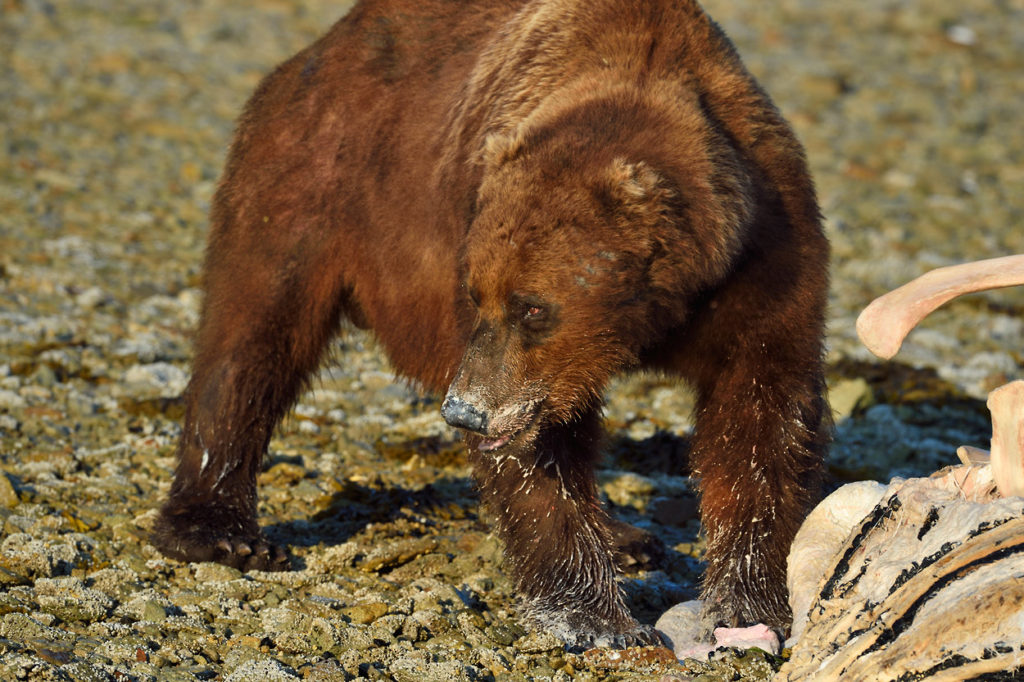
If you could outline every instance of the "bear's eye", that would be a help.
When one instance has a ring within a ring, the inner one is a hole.
[[[480,307],[480,298],[479,291],[475,288],[471,286],[468,290],[468,295],[471,301],[476,307]]]
[[[531,333],[544,332],[549,330],[551,320],[549,318],[548,310],[545,306],[534,303],[525,303],[521,309],[521,323],[523,330]]]
[[[513,295],[512,300],[512,310],[515,311],[524,326],[528,328],[537,330],[545,328],[549,322],[550,312],[548,305],[544,301],[538,300],[534,295]]]
[[[509,297],[506,311],[508,323],[519,331],[525,348],[529,349],[542,343],[555,331],[559,324],[559,318],[560,306],[552,301],[543,299],[537,295],[531,293],[513,292]]]

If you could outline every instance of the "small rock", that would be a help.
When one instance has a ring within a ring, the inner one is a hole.
[[[102,668],[82,660],[72,660],[71,662],[61,666],[61,669],[68,677],[76,682],[108,682],[111,678],[109,674]]]
[[[26,403],[25,399],[15,391],[4,389],[0,389],[0,408],[9,409],[15,409],[25,407]]]
[[[702,602],[698,600],[694,600],[677,604],[661,615],[655,624],[655,628],[666,638],[679,658],[694,655],[694,648],[698,642],[702,629],[700,614],[702,607]],[[705,655],[714,648],[708,642],[701,653]]]
[[[19,504],[20,500],[16,490],[10,478],[4,473],[0,471],[0,507],[11,509]]]
[[[259,481],[261,486],[288,486],[302,480],[306,475],[306,469],[299,465],[289,462],[282,461],[275,464],[266,471],[260,474]]]
[[[156,363],[134,365],[126,370],[124,376],[124,382],[130,387],[145,391],[147,393],[156,393],[162,396],[174,397],[180,395],[185,389],[188,377],[185,371],[179,367],[166,362],[154,362]]]
[[[54,615],[66,622],[94,622],[107,616],[115,606],[115,601],[99,590],[86,587],[81,579],[72,577],[63,577],[59,578],[39,578],[34,585],[41,610]]]
[[[498,622],[486,629],[486,634],[495,642],[503,646],[510,646],[518,639],[522,637],[526,634],[523,628],[515,622]]]
[[[659,646],[649,646],[645,647],[632,647],[622,650],[600,649],[592,649],[584,652],[583,659],[589,665],[606,669],[620,669],[632,671],[649,667],[655,665],[668,665],[677,663],[676,655],[670,649]]]
[[[325,618],[313,616],[283,607],[263,609],[260,614],[261,621],[265,630],[279,650],[290,653],[309,654],[330,651],[341,644],[341,638],[336,627]],[[360,642],[358,637],[351,637],[352,648],[369,648],[373,643],[364,635],[365,642]],[[356,628],[344,628],[347,635]]]
[[[403,632],[407,633],[411,639],[417,639],[417,633],[436,637],[450,632],[454,627],[451,621],[445,616],[437,611],[431,610],[420,610],[413,613],[405,622],[403,626]]]
[[[602,490],[615,505],[626,507],[631,507],[643,511],[657,488],[654,479],[631,472],[615,471],[605,471],[599,473],[599,480]]]
[[[36,655],[43,660],[54,665],[64,665],[71,662],[75,657],[70,649],[49,647],[37,647],[35,650]]]
[[[459,661],[433,661],[427,652],[416,651],[409,654],[393,662],[389,667],[389,671],[398,682],[469,682],[477,678],[477,669],[473,666],[469,666]]]
[[[369,602],[371,603],[359,604],[341,609],[341,613],[349,618],[352,623],[364,625],[372,622],[388,613],[389,606],[382,602]]]
[[[0,556],[4,557],[6,568],[15,572],[43,577],[50,577],[70,574],[72,569],[88,562],[95,541],[81,534],[73,533],[55,537],[48,537],[45,541],[36,539],[25,533],[15,533],[8,536],[0,545]]]
[[[76,637],[72,634],[60,629],[43,624],[37,618],[21,613],[7,613],[0,622],[0,637],[21,642],[32,640],[47,640],[53,642],[72,642]]]
[[[160,604],[154,601],[146,601],[143,606],[142,613],[142,621],[162,621],[166,619],[167,615],[165,608]]]
[[[29,380],[38,386],[52,388],[57,381],[56,373],[52,368],[46,365],[40,365],[32,375]]]
[[[873,391],[867,381],[860,377],[844,380],[839,382],[829,390],[828,399],[832,409],[835,421],[838,422],[852,415],[855,411],[867,408],[874,402]]]
[[[20,429],[21,424],[16,418],[8,414],[0,414],[0,435],[5,431],[12,435]]]
[[[545,632],[531,632],[517,641],[514,648],[523,653],[543,653],[563,650],[564,646],[561,640],[549,633]]]
[[[94,286],[86,289],[75,296],[75,302],[79,307],[86,308],[95,308],[112,299],[111,297],[99,287]]]
[[[225,682],[287,682],[301,678],[293,669],[276,660],[268,658],[261,658],[256,660],[252,660],[238,666],[231,674],[224,678]]]
[[[121,565],[103,568],[89,573],[87,577],[92,588],[100,591],[107,595],[116,599],[121,599],[124,595],[129,594],[139,588],[139,574]]]
[[[168,598],[154,588],[148,588],[134,593],[130,599],[116,607],[114,615],[124,619],[135,621],[162,621],[164,618],[150,618],[158,615],[154,607],[160,607],[166,617],[168,609],[174,606]]]
[[[947,37],[952,43],[966,47],[970,47],[976,44],[977,40],[977,35],[975,31],[967,26],[958,24],[949,27],[946,33]]]
[[[433,537],[422,537],[424,538],[405,539],[390,543],[370,553],[363,561],[360,567],[367,572],[377,572],[403,565],[422,555],[435,551],[439,544],[437,539]]]
[[[242,576],[242,572],[235,568],[221,564],[212,562],[202,562],[193,565],[194,579],[201,584],[219,582],[225,582],[238,579]]]

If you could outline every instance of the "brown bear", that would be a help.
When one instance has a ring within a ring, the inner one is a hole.
[[[175,479],[154,531],[154,542],[167,556],[264,569],[286,568],[286,553],[265,541],[256,521],[257,473],[273,429],[298,396],[344,319],[374,332],[396,371],[440,395],[444,419],[466,431],[475,480],[496,523],[527,619],[580,646],[656,642],[654,629],[637,623],[623,603],[612,555],[617,527],[600,504],[593,473],[601,436],[602,391],[614,373],[649,368],[692,383],[698,400],[690,465],[700,482],[702,523],[708,537],[704,591],[706,624],[788,626],[784,563],[792,537],[814,499],[829,431],[821,365],[828,250],[802,149],[778,111],[744,67],[729,41],[693,0],[364,0],[317,42],[283,64],[262,82],[243,112],[213,207],[204,281],[205,295]]]

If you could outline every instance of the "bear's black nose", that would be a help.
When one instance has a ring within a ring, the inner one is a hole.
[[[449,425],[482,434],[486,431],[488,419],[486,413],[473,405],[459,398],[449,395],[443,402],[441,408],[441,414]]]

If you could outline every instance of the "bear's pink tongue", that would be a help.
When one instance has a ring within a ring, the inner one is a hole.
[[[479,451],[491,451],[499,448],[506,444],[510,440],[511,436],[507,435],[496,439],[482,441],[479,446]]]

